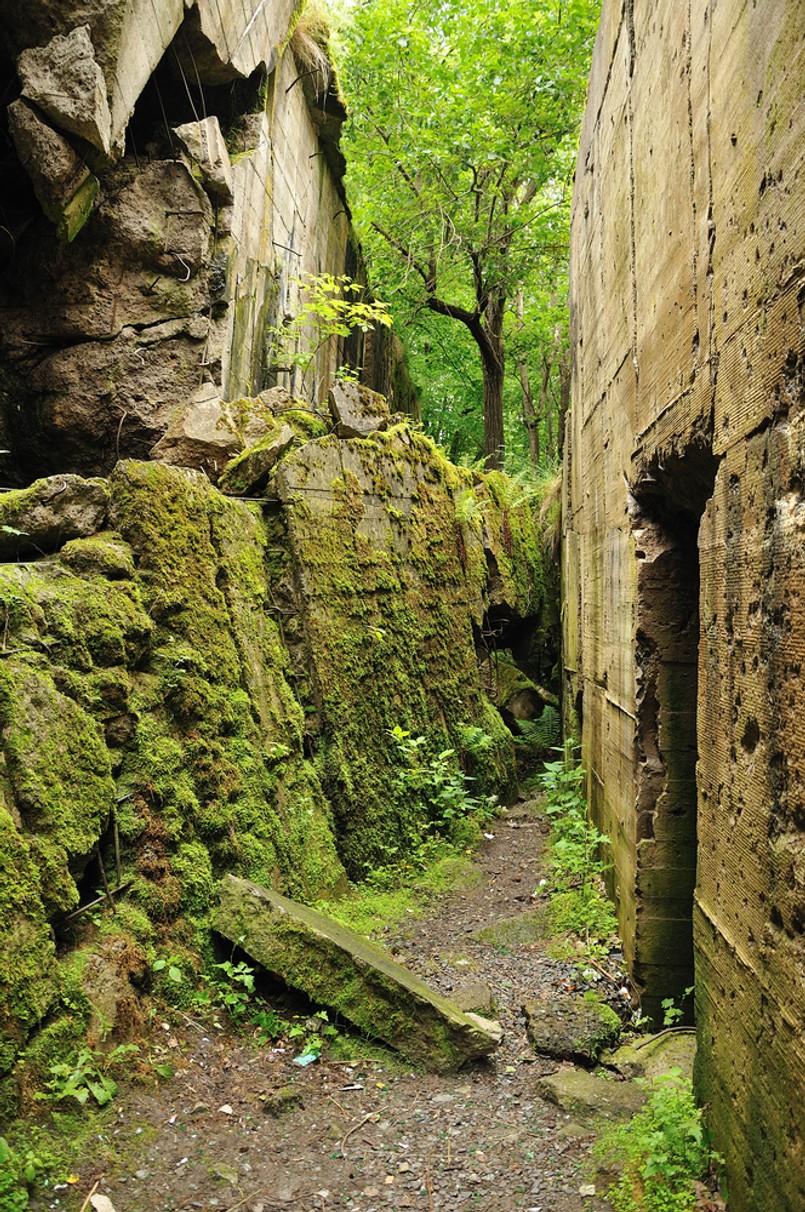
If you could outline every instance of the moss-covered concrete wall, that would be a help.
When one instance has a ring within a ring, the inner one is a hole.
[[[572,250],[574,397],[567,438],[564,570],[566,696],[580,719],[591,804],[613,842],[614,888],[629,962],[650,1008],[692,982],[695,963],[699,1087],[729,1169],[731,1208],[792,1210],[805,1205],[805,1164],[801,1116],[805,1062],[805,902],[802,792],[805,749],[801,686],[803,415],[803,249],[805,245],[805,116],[801,88],[805,51],[801,6],[791,0],[730,4],[604,0],[574,194]]]
[[[545,606],[544,576],[533,517],[502,476],[481,477],[452,466],[420,432],[398,425],[360,440],[310,436],[323,422],[298,414],[297,433],[272,476],[264,504],[226,497],[201,473],[152,462],[122,461],[107,480],[57,476],[0,497],[0,908],[0,1114],[30,1095],[39,1066],[83,1030],[120,1039],[140,1015],[138,995],[158,979],[150,965],[166,955],[189,983],[210,952],[209,918],[215,881],[230,871],[309,903],[344,886],[346,878],[404,857],[435,824],[401,789],[400,760],[390,733],[396,724],[426,738],[435,753],[450,746],[479,791],[505,793],[514,781],[513,740],[486,695],[476,652],[476,631],[495,604],[537,628]]]

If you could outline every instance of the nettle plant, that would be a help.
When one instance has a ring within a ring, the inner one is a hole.
[[[717,1168],[722,1160],[712,1149],[702,1110],[696,1104],[691,1082],[676,1068],[652,1081],[646,1105],[626,1124],[609,1129],[596,1144],[596,1154],[608,1165],[621,1171],[620,1176],[606,1195],[616,1212],[691,1212],[697,1206],[696,1183],[712,1168]]]
[[[332,338],[347,339],[355,330],[366,334],[378,327],[392,327],[392,318],[385,303],[368,297],[367,288],[347,275],[307,274],[290,280],[299,290],[303,301],[297,314],[269,330],[275,342],[274,356],[279,369],[287,371],[296,366],[306,375],[323,346]],[[355,368],[341,366],[336,375],[341,378],[355,378]]]

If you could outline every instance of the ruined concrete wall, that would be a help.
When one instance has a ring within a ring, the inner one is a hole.
[[[729,1165],[731,1208],[792,1210],[805,1204],[805,1165],[801,1121],[805,1059],[805,904],[803,791],[805,736],[801,671],[805,353],[805,37],[799,0],[737,3],[605,0],[595,56],[574,197],[572,262],[574,382],[565,489],[566,699],[579,715],[593,811],[613,842],[614,886],[628,959],[650,1009],[691,982],[695,954],[700,1089]]]
[[[219,460],[204,457],[199,438],[215,440],[225,422],[214,400],[250,397],[277,384],[314,403],[321,402],[344,352],[334,340],[320,348],[305,374],[278,351],[275,328],[300,310],[300,290],[295,281],[306,274],[360,272],[342,181],[345,166],[337,144],[345,111],[317,36],[297,29],[291,0],[267,4],[86,2],[66,5],[40,0],[28,6],[0,2],[2,103],[0,122],[0,483],[21,486],[38,475],[60,471],[107,474],[119,457],[164,457],[216,473]],[[394,367],[389,368],[378,389],[389,390]]]
[[[499,609],[524,632],[537,627],[546,597],[535,524],[528,506],[508,498],[503,476],[482,477],[448,463],[427,438],[386,415],[384,431],[342,440],[306,412],[285,409],[280,420],[289,435],[272,449],[265,506],[225,495],[199,472],[150,461],[121,461],[107,479],[60,475],[0,496],[0,1054],[0,1125],[28,1103],[55,1051],[66,1052],[104,1019],[115,1041],[137,1026],[155,959],[169,953],[178,966],[186,997],[211,946],[209,921],[219,878],[233,871],[306,902],[343,890],[346,872],[361,877],[447,829],[461,846],[479,837],[477,822],[439,820],[401,778],[402,760],[389,733],[401,726],[436,754],[450,745],[478,795],[506,791],[514,777],[514,741],[487,696],[475,644],[486,618]],[[113,891],[115,912],[95,902],[105,875]]]

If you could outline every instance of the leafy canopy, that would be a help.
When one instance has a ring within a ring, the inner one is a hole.
[[[489,414],[502,400],[507,343],[522,358],[539,359],[544,346],[555,340],[555,322],[534,324],[534,307],[546,311],[546,283],[555,302],[557,289],[563,301],[562,267],[566,261],[569,189],[599,1],[476,0],[470,7],[460,0],[372,0],[356,9],[346,28],[345,88],[351,112],[348,136],[349,189],[377,288],[393,301],[403,327],[419,329],[413,344],[425,358],[445,342],[445,320],[462,323],[480,360],[480,370],[449,374],[460,409],[473,399],[478,410],[480,377],[486,426],[498,424],[493,442],[503,445],[502,419]],[[507,318],[520,291],[520,323]],[[463,352],[458,337],[459,366],[467,350],[466,333]]]

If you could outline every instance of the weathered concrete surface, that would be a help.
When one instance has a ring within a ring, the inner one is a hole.
[[[590,802],[601,828],[613,839],[614,885],[628,961],[649,1008],[692,983],[694,946],[699,1033],[698,1084],[729,1168],[731,1208],[792,1211],[805,1205],[805,1169],[801,1109],[805,1087],[805,898],[802,787],[805,780],[805,717],[802,688],[804,384],[805,112],[802,99],[805,41],[799,0],[729,4],[606,0],[603,10],[582,137],[572,219],[573,410],[568,429],[565,492],[565,655],[567,699],[581,726]]]
[[[233,201],[233,189],[232,168],[228,151],[217,117],[215,115],[175,127],[174,131],[191,160],[198,166],[205,186],[211,194],[225,203]]]
[[[87,0],[79,9],[45,0],[21,7],[0,0],[0,33],[9,57],[0,59],[1,92],[17,154],[6,156],[0,176],[0,204],[6,217],[0,231],[0,480],[15,486],[57,471],[107,475],[120,457],[146,458],[198,390],[212,388],[224,401],[254,396],[278,383],[308,403],[322,403],[337,365],[366,363],[367,384],[402,396],[398,407],[414,406],[392,339],[368,344],[361,337],[324,342],[306,371],[280,363],[275,328],[302,308],[301,278],[323,272],[362,276],[344,191],[339,136],[345,110],[331,75],[306,70],[301,34],[290,35],[292,2],[147,0]],[[191,443],[172,443],[170,458],[203,466]]]
[[[612,1009],[603,1003],[580,996],[562,996],[544,1000],[527,1002],[523,1007],[526,1024],[526,1033],[535,1051],[554,1058],[589,1063],[595,1061],[601,1051],[619,1039],[622,1028],[621,1021]]]
[[[628,1081],[615,1081],[596,1073],[581,1069],[567,1067],[540,1079],[537,1088],[541,1096],[568,1114],[579,1124],[586,1127],[598,1126],[603,1121],[622,1121],[630,1119],[647,1100],[647,1090]]]
[[[45,214],[55,226],[57,237],[67,243],[71,242],[82,228],[91,210],[99,188],[99,182],[70,143],[44,121],[35,109],[22,99],[16,99],[7,109],[9,131],[21,163],[30,178],[36,198]]]
[[[383,949],[324,914],[234,876],[226,876],[219,888],[220,903],[212,922],[217,931],[291,986],[339,1013],[371,1037],[378,1038],[434,1072],[454,1069],[474,1059],[491,1054],[499,1041],[499,1033],[485,1028],[478,1016],[468,1016],[395,961]]]

